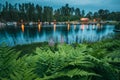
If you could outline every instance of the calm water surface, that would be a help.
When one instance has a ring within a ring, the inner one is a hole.
[[[0,28],[0,43],[1,45],[4,41],[8,46],[14,46],[20,44],[30,44],[36,42],[49,42],[51,40],[55,42],[62,42],[70,44],[73,43],[82,43],[83,41],[92,42],[98,41],[106,37],[111,34],[114,34],[113,29],[114,29],[114,25],[100,25],[102,26],[98,25],[71,25],[67,24],[69,25],[44,25],[26,26],[23,25],[19,26],[7,26],[4,28]]]

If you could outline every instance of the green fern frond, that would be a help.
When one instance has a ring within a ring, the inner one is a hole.
[[[79,77],[87,76],[85,77],[90,76],[99,76],[100,78],[100,75],[93,73],[82,70],[75,68],[77,69],[74,69],[67,71],[55,72],[57,73],[50,75],[52,76],[43,76],[45,77],[37,80],[43,80],[41,79],[45,80],[54,79],[61,77],[68,77],[73,78],[75,76],[81,76]]]

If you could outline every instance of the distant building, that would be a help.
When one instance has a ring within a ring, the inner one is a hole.
[[[101,18],[95,18],[96,21],[99,22],[101,21]]]
[[[89,20],[89,18],[81,18],[80,21],[84,22],[88,22]]]

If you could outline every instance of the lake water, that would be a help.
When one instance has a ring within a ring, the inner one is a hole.
[[[71,25],[67,24],[69,25],[44,25],[40,26],[42,25],[25,26],[24,25],[18,26],[7,26],[3,28],[0,28],[0,43],[1,45],[4,41],[8,46],[14,46],[20,44],[29,44],[37,42],[50,42],[50,41],[62,43],[69,43],[67,44],[76,43],[81,43],[85,41],[89,42],[93,42],[98,41],[104,38],[108,37],[108,35],[113,34],[114,34],[113,29],[114,29],[114,25],[100,25],[102,26],[98,25]]]

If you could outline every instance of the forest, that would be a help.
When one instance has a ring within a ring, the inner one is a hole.
[[[55,20],[58,21],[62,22],[63,21],[79,21],[81,17],[86,17],[90,19],[99,18],[103,20],[111,20],[120,21],[120,12],[112,12],[106,9],[105,10],[101,9],[96,12],[91,12],[90,10],[87,14],[85,11],[86,10],[82,10],[79,8],[70,7],[69,4],[67,4],[58,9],[55,9],[49,6],[44,6],[44,7],[38,4],[34,5],[36,4],[30,3],[17,3],[13,5],[13,4],[6,2],[4,5],[0,4],[0,21],[6,22],[7,21],[14,21],[19,22],[20,20],[24,20],[25,22],[36,21],[40,20],[42,22],[51,22]]]

